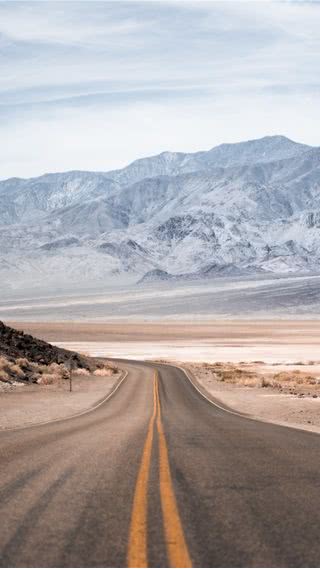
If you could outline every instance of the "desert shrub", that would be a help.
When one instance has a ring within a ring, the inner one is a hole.
[[[237,382],[241,385],[248,387],[260,387],[261,385],[261,379],[260,379],[257,377],[245,377],[247,378],[243,378]]]
[[[104,369],[108,369],[111,370],[112,373],[117,373],[118,371],[118,369],[112,362],[108,361],[104,361],[102,365],[103,370]]]
[[[110,376],[114,373],[112,369],[110,368],[99,368],[101,369],[96,369],[93,373],[94,376],[106,377]]]
[[[0,370],[3,369],[3,370],[7,369],[10,363],[8,359],[2,356],[0,356]]]
[[[2,369],[0,371],[0,381],[7,382],[8,382],[10,378],[9,377],[8,373]]]
[[[274,380],[282,383],[302,385],[306,385],[310,384],[313,385],[317,383],[317,378],[313,376],[309,375],[298,370],[288,371],[284,371],[274,375]]]
[[[48,366],[47,367],[48,373],[61,373],[62,370],[60,364],[58,364],[54,362],[55,363],[52,363]]]
[[[19,358],[16,360],[16,364],[22,368],[28,368],[30,366],[30,362],[25,358]]]
[[[18,376],[18,378],[23,379],[25,378],[25,374],[24,372],[18,364],[12,364],[10,367],[10,371],[16,376]]]
[[[74,370],[74,372],[76,375],[83,376],[89,376],[90,374],[89,370],[88,370],[84,368],[78,368]]]
[[[272,384],[270,384],[270,379],[265,377],[262,377],[261,382],[261,387],[263,388],[268,387]]]
[[[57,374],[52,373],[48,374],[49,373],[43,373],[39,379],[38,378],[38,383],[44,384],[45,385],[49,385],[58,382],[61,378],[61,376]]]
[[[261,387],[265,387],[280,388],[282,383],[274,379],[274,377],[262,377],[261,380]]]

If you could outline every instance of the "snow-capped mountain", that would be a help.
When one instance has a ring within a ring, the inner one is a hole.
[[[124,277],[135,281],[152,282],[157,279],[206,278],[222,275],[261,272],[318,271],[320,259],[320,149],[296,143],[282,136],[273,136],[247,142],[221,145],[208,151],[190,154],[165,152],[159,155],[139,160],[120,170],[103,173],[73,172],[50,174],[27,180],[15,178],[0,182],[0,278],[3,287],[34,286],[44,282],[53,286],[88,286]]]

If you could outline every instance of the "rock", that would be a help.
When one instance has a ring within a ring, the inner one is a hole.
[[[18,357],[27,360],[21,367],[25,375],[16,379],[20,381],[33,382],[38,380],[35,376],[34,371],[28,364],[28,362],[36,363],[44,365],[49,365],[54,363],[65,364],[72,362],[73,367],[77,367],[91,370],[97,367],[95,361],[87,357],[52,345],[42,340],[36,338],[19,330],[14,329],[6,325],[0,321],[0,356],[3,356],[14,363]]]

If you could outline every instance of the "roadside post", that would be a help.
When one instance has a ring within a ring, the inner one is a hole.
[[[72,379],[72,372],[75,366],[74,356],[70,356],[72,357],[68,360],[69,378],[69,390],[71,393],[73,388]]]

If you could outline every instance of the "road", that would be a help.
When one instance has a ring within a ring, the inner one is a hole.
[[[320,562],[320,435],[263,423],[231,414],[211,404],[199,394],[181,370],[165,365],[125,362],[129,373],[114,395],[97,409],[83,416],[36,427],[0,433],[0,566],[5,567],[160,567],[164,566],[225,567],[318,567]]]

